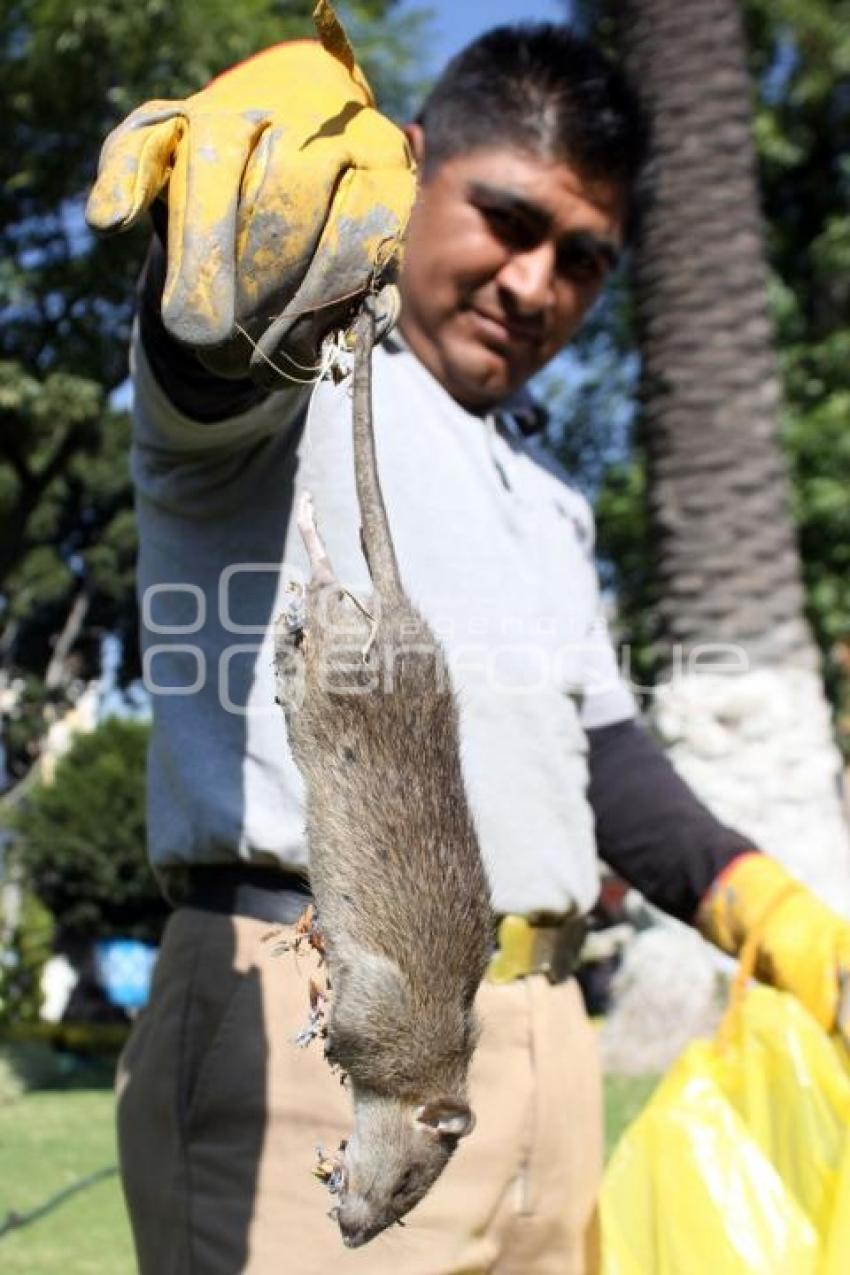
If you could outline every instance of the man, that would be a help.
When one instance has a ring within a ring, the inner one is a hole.
[[[99,224],[127,224],[170,181],[168,238],[161,227],[145,271],[135,360],[137,481],[145,664],[156,710],[150,767],[150,853],[177,909],[165,936],[150,1006],[123,1057],[119,1114],[122,1172],[143,1273],[398,1271],[407,1275],[577,1273],[598,1268],[594,1205],[601,1167],[601,1087],[595,1043],[570,972],[597,883],[596,850],[657,903],[733,951],[758,927],[763,971],[798,993],[828,1028],[837,1024],[840,970],[850,967],[848,928],[699,804],[638,725],[600,616],[589,509],[522,436],[530,413],[521,388],[572,336],[623,249],[643,162],[644,132],[630,89],[596,50],[560,26],[502,28],[483,37],[452,62],[407,134],[421,183],[406,235],[399,325],[373,357],[378,458],[404,583],[444,642],[460,697],[464,775],[491,884],[499,941],[477,1004],[483,1027],[470,1090],[478,1124],[403,1231],[347,1253],[308,1174],[316,1142],[331,1150],[348,1126],[347,1098],[314,1047],[301,1053],[291,1044],[306,1015],[308,956],[275,956],[269,924],[291,925],[305,904],[301,793],[273,696],[269,632],[291,567],[306,566],[291,516],[298,491],[310,489],[336,572],[355,590],[368,580],[358,548],[347,388],[326,377],[304,405],[325,333],[359,287],[386,285],[380,250],[404,231],[409,157],[395,134],[373,126],[368,97],[339,37],[323,27],[324,51],[347,70],[349,99],[295,128],[278,60],[293,49],[271,50],[184,104],[156,104],[131,120],[106,149],[92,215]],[[339,186],[299,167],[309,146],[339,147],[352,129],[369,130],[368,160],[345,169],[362,187],[341,218],[335,203]],[[308,191],[327,191],[307,235]],[[279,233],[288,217],[300,254]],[[262,119],[265,141],[241,137]],[[275,262],[291,272],[283,289],[275,281]],[[274,159],[288,138],[291,165]]]

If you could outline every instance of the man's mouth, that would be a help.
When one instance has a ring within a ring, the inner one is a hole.
[[[542,334],[538,326],[522,323],[492,312],[471,306],[470,312],[479,333],[490,342],[508,349],[517,347],[539,346],[542,342]]]

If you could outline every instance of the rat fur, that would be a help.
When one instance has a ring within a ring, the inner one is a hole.
[[[276,649],[279,697],[284,707],[290,745],[305,782],[310,878],[326,948],[332,994],[326,1055],[349,1075],[355,1126],[343,1153],[337,1220],[346,1245],[358,1247],[401,1218],[425,1195],[475,1121],[467,1099],[467,1073],[478,1033],[472,1005],[487,962],[492,933],[488,889],[461,773],[457,708],[437,639],[404,594],[379,482],[371,412],[371,353],[375,325],[368,302],[356,323],[353,392],[355,474],[361,517],[361,541],[375,592],[367,599],[357,599],[336,580],[316,527],[309,497],[303,499],[298,520],[312,566],[301,628],[285,616],[278,623]]]

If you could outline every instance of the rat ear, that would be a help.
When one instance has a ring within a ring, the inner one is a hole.
[[[438,1135],[459,1138],[471,1133],[475,1124],[475,1117],[468,1105],[456,1099],[446,1097],[424,1104],[416,1113],[416,1120]]]

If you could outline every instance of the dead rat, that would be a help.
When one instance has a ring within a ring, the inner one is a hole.
[[[353,1099],[354,1128],[343,1154],[336,1215],[345,1244],[358,1247],[401,1218],[425,1195],[475,1121],[467,1100],[467,1073],[477,1034],[472,1004],[487,962],[492,931],[487,884],[461,774],[457,708],[439,643],[403,592],[378,476],[371,408],[371,356],[375,321],[368,302],[356,323],[353,386],[354,458],[362,543],[375,593],[359,600],[336,581],[305,495],[298,520],[312,566],[301,626],[287,613],[278,622],[276,636],[278,695],[284,707],[290,745],[305,782],[310,879],[325,945],[332,993],[326,1052],[347,1074]]]

